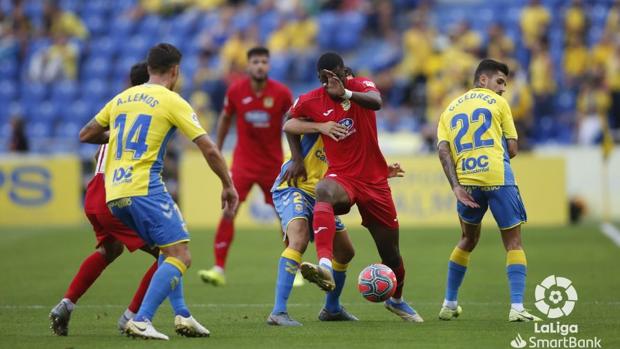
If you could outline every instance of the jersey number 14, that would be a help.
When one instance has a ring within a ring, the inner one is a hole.
[[[142,114],[138,115],[134,122],[131,126],[125,139],[125,129],[127,118],[127,114],[120,114],[116,117],[113,128],[118,129],[118,134],[116,152],[116,159],[120,159],[124,151],[129,151],[133,152],[133,159],[136,160],[141,158],[148,149],[148,145],[146,144],[146,140],[152,117],[151,115]]]

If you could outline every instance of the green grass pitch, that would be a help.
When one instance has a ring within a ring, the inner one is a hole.
[[[460,295],[460,303],[464,309],[463,317],[447,323],[436,319],[443,296],[448,257],[459,235],[455,224],[455,229],[402,229],[401,234],[401,249],[407,269],[405,296],[427,321],[422,324],[405,323],[379,305],[365,301],[356,290],[357,275],[363,267],[379,260],[369,233],[358,228],[351,231],[356,250],[342,298],[346,308],[362,320],[357,323],[320,323],[317,318],[324,296],[313,284],[294,289],[290,299],[289,313],[305,325],[300,328],[276,328],[264,324],[272,306],[277,260],[283,247],[276,230],[238,230],[229,260],[227,287],[217,288],[203,284],[196,276],[196,270],[212,265],[212,231],[192,230],[193,265],[185,276],[185,290],[187,301],[194,316],[212,331],[212,338],[188,339],[174,335],[170,308],[166,301],[153,320],[157,329],[172,336],[170,342],[132,340],[116,333],[116,320],[128,303],[142,275],[152,260],[144,253],[124,254],[104,272],[98,281],[80,301],[72,316],[69,337],[53,337],[48,327],[48,311],[61,297],[83,258],[92,251],[94,238],[88,227],[47,230],[41,229],[0,229],[0,262],[3,272],[0,288],[0,348],[285,348],[510,348],[509,342],[519,333],[524,337],[535,335],[532,323],[507,323],[509,300],[505,266],[505,255],[498,232],[491,229],[484,230],[479,247],[474,253]],[[614,245],[593,226],[550,228],[541,229],[525,226],[524,242],[529,265],[526,294],[526,306],[540,316],[533,306],[535,285],[549,275],[559,275],[572,279],[580,298],[572,314],[560,322],[579,324],[579,338],[600,337],[604,348],[620,348],[620,248]],[[306,255],[308,260],[315,260],[314,246],[310,246]]]

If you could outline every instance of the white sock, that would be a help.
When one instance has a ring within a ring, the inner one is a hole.
[[[449,301],[445,299],[444,298],[443,306],[451,309],[454,310],[456,309],[458,305],[457,301]]]
[[[403,302],[403,299],[401,298],[397,298],[391,297],[391,301],[394,303],[399,304]]]
[[[327,267],[331,270],[332,269],[333,269],[331,260],[323,257],[324,258],[320,258],[319,263],[319,265]]]
[[[136,314],[128,309],[126,309],[124,313],[124,317],[129,320],[134,318]]]
[[[223,275],[224,273],[224,268],[221,267],[216,265],[216,266],[213,267],[213,270]]]
[[[524,309],[523,303],[512,303],[511,306],[511,308],[519,312],[522,312]]]
[[[71,300],[67,298],[63,298],[62,301],[67,307],[67,308],[70,312],[74,310],[75,305]]]

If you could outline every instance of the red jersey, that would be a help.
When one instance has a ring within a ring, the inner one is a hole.
[[[96,166],[94,175],[88,184],[85,196],[84,205],[84,209],[86,213],[95,214],[107,213],[109,210],[106,204],[105,182],[104,177],[105,160],[107,155],[108,144],[105,144],[100,146],[98,153]]]
[[[295,118],[308,118],[315,122],[335,121],[347,127],[349,131],[344,138],[337,142],[326,136],[322,135],[329,166],[328,172],[348,177],[353,177],[368,183],[374,183],[386,180],[388,175],[387,164],[380,150],[378,143],[375,112],[348,100],[336,101],[329,96],[324,87],[321,87],[301,96],[298,99],[290,110],[291,116]],[[366,78],[358,77],[345,81],[345,87],[351,91],[360,92],[374,91],[379,92],[374,83]]]
[[[260,94],[256,94],[251,87],[251,79],[247,77],[236,82],[228,89],[224,105],[225,114],[236,115],[237,135],[238,135],[233,157],[232,171],[241,171],[258,177],[271,176],[276,177],[283,160],[281,133],[283,116],[292,104],[292,95],[288,88],[275,80],[268,79],[264,88]]]

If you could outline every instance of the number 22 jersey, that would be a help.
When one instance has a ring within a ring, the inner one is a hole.
[[[452,101],[440,117],[437,133],[438,143],[444,141],[449,143],[456,169],[458,180],[461,185],[479,186],[492,186],[517,185],[510,164],[506,139],[517,139],[517,134],[509,105],[504,98],[489,89],[475,87]]]
[[[153,195],[166,191],[161,175],[167,143],[172,137],[177,128],[191,141],[206,133],[200,124],[192,108],[181,96],[161,85],[155,84],[144,84],[127,89],[116,96],[94,117],[101,126],[110,128],[110,135],[108,145],[108,152],[105,165],[106,202],[125,197]]]

